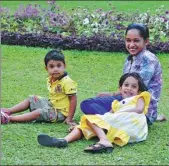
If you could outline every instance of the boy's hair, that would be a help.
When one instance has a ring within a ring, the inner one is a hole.
[[[45,66],[47,66],[47,65],[50,60],[61,61],[65,64],[65,60],[64,56],[60,50],[54,50],[56,49],[49,51],[46,55],[44,59]]]
[[[142,79],[138,73],[134,72],[130,73],[127,73],[121,76],[121,77],[119,81],[119,87],[123,87],[122,86],[125,80],[129,77],[133,77],[137,80],[138,80],[139,91],[144,92],[142,91],[147,91],[148,90]]]
[[[145,41],[148,37],[149,39],[149,30],[147,26],[143,24],[137,23],[133,23],[129,25],[126,30],[125,35],[126,37],[127,32],[132,29],[136,29],[139,31],[141,38],[142,36]]]

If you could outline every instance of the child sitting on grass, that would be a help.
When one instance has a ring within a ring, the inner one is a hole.
[[[76,109],[77,101],[76,92],[77,94],[77,83],[71,79],[65,71],[66,65],[64,56],[61,51],[55,50],[50,50],[46,55],[44,59],[45,67],[46,71],[48,72],[49,76],[47,79],[47,87],[49,91],[49,99],[44,98],[35,95],[31,96],[25,100],[18,104],[10,108],[1,108],[1,124],[6,124],[10,122],[27,122],[31,121],[42,122],[52,122],[63,121],[67,124],[69,125],[73,125],[77,124],[73,121],[74,114]],[[27,110],[28,109],[30,109],[30,112],[24,114],[18,115],[13,116],[12,114],[20,112]]]
[[[146,118],[145,114],[147,113],[150,100],[150,93],[146,91],[147,89],[138,73],[126,73],[120,78],[119,85],[119,89],[121,93],[123,100],[119,102],[120,101],[114,100],[112,103],[112,109],[108,112],[103,115],[96,114],[94,115],[83,115],[81,118],[80,125],[76,126],[68,135],[63,138],[59,138],[51,137],[45,134],[41,134],[37,137],[39,144],[45,146],[62,148],[60,147],[67,147],[69,142],[75,141],[79,139],[83,136],[87,139],[97,136],[100,140],[96,144],[90,145],[83,150],[86,152],[98,153],[103,152],[112,152],[113,148],[112,142],[122,147],[128,143],[139,142],[147,139],[148,131],[148,127]]]

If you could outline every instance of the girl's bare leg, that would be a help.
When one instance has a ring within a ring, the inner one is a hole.
[[[81,130],[77,128],[74,128],[68,135],[63,138],[59,138],[51,137],[46,134],[39,134],[37,138],[39,144],[45,146],[56,147],[60,148],[61,147],[67,147],[68,145],[68,143],[75,141],[81,138],[82,134]]]
[[[80,139],[82,135],[82,131],[78,128],[74,128],[68,135],[63,138],[69,143],[70,142],[72,142]]]
[[[99,128],[97,125],[90,123],[88,120],[87,123],[92,129],[95,133],[99,139],[99,143],[103,144],[104,145],[109,147],[113,147],[111,142],[107,139],[106,135],[102,128]]]
[[[38,110],[34,110],[36,111],[29,112],[21,115],[9,116],[10,120],[10,122],[27,122],[35,120],[40,116],[40,112]]]
[[[2,111],[7,112],[9,112],[11,114],[24,111],[28,109],[30,106],[30,104],[29,99],[27,99],[18,104],[10,108],[2,108]]]

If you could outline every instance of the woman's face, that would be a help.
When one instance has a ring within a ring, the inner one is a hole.
[[[132,29],[128,31],[125,37],[125,42],[126,48],[130,54],[130,55],[135,56],[139,54],[145,47],[148,43],[149,42],[147,38],[147,40],[143,40],[145,39],[141,36],[140,37],[140,33],[139,30],[135,29]]]

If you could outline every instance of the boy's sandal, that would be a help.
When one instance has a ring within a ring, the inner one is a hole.
[[[86,148],[84,150],[85,152],[96,153],[100,153],[104,152],[107,153],[111,153],[113,151],[113,147],[107,147],[104,145],[100,143],[95,143],[97,144],[90,145]]]
[[[10,119],[8,115],[2,111],[1,112],[1,124],[6,124],[10,122]]]
[[[62,138],[58,139],[54,137],[51,137],[46,134],[41,134],[39,135],[38,135],[37,139],[39,144],[44,146],[53,147],[63,148],[68,146],[68,144],[66,140],[64,139],[60,139]]]
[[[5,108],[1,108],[1,112],[3,112],[9,116],[10,115],[12,114],[8,111],[9,110]]]

